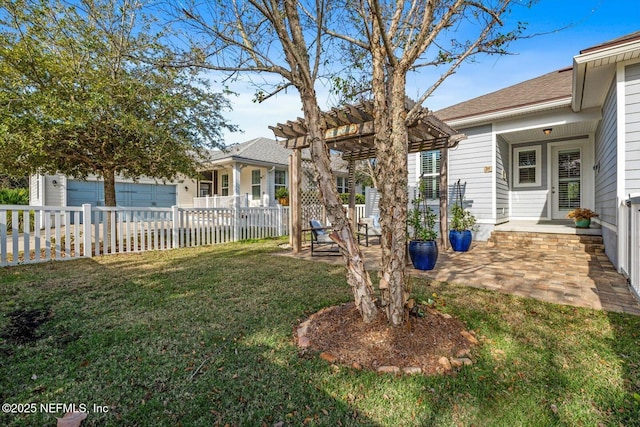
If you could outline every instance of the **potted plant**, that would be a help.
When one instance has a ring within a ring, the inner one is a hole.
[[[464,208],[463,204],[456,202],[453,206],[451,210],[452,217],[450,222],[449,241],[453,250],[455,251],[464,252],[468,251],[472,242],[472,233],[471,231],[476,223],[476,217]]]
[[[289,193],[287,188],[285,187],[280,187],[275,191],[275,196],[279,203],[283,206],[289,206]]]
[[[414,207],[408,213],[408,223],[411,232],[409,246],[409,254],[414,268],[421,270],[432,270],[435,266],[438,256],[437,241],[436,243],[437,234],[435,230],[436,214],[427,205],[426,200],[423,196],[419,196],[411,202]]]
[[[577,208],[567,213],[567,218],[571,218],[575,220],[574,221],[576,228],[589,228],[591,223],[591,219],[600,216],[592,210],[585,208]]]

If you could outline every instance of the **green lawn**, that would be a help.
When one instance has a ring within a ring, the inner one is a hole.
[[[0,269],[0,334],[15,335],[17,327],[10,314],[38,310],[44,321],[36,331],[38,340],[17,344],[14,339],[0,338],[0,403],[37,404],[36,414],[0,414],[0,425],[55,425],[54,415],[41,412],[40,403],[85,404],[90,413],[82,426],[209,426],[213,425],[270,426],[283,421],[284,425],[475,426],[640,426],[640,318],[544,303],[450,284],[435,286],[419,280],[412,281],[418,297],[438,292],[445,304],[441,309],[465,321],[481,338],[481,346],[473,353],[477,363],[452,375],[431,377],[396,377],[330,366],[316,357],[300,357],[292,339],[293,329],[303,318],[323,307],[349,301],[350,295],[341,267],[275,256],[278,241],[263,241],[23,266]],[[95,413],[92,406],[108,407],[108,413]]]

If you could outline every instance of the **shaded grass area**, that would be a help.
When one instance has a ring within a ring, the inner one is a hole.
[[[434,377],[395,377],[328,365],[315,357],[300,357],[292,339],[293,328],[305,317],[323,307],[351,300],[342,267],[276,256],[278,241],[263,241],[4,268],[0,270],[0,331],[10,331],[0,339],[0,403],[85,404],[90,412],[83,425],[196,426],[227,425],[283,425],[460,426],[640,425],[640,317],[555,305],[454,285],[412,280],[417,298],[436,297],[440,309],[462,319],[482,340],[474,356],[475,364],[451,375]],[[34,414],[0,414],[0,425],[55,425],[55,415],[38,411]],[[15,340],[17,313],[41,313],[30,342]],[[93,405],[109,408],[107,413],[94,413]]]

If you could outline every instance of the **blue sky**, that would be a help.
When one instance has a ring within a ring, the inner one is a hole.
[[[528,22],[528,32],[542,35],[533,38],[520,40],[512,44],[510,49],[513,54],[508,56],[479,58],[476,62],[462,65],[456,74],[448,78],[424,105],[434,111],[541,75],[552,71],[571,66],[573,57],[581,50],[636,31],[640,31],[640,0],[541,0],[531,9],[516,7],[509,20]],[[259,137],[275,138],[268,126],[302,117],[299,98],[295,90],[274,97],[261,104],[252,103],[253,89],[246,83],[239,82],[231,87],[240,95],[231,99],[234,111],[226,114],[229,120],[239,125],[244,133],[225,134],[225,141],[227,145]],[[414,99],[435,80],[437,74],[422,72],[409,78],[407,82],[407,94]],[[320,102],[329,105],[331,100],[320,88],[319,93]]]

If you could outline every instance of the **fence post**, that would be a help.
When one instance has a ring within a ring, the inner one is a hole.
[[[283,210],[281,205],[277,203],[277,229],[278,237],[282,236],[284,234],[283,231]]]
[[[173,237],[172,248],[179,248],[180,228],[181,224],[180,223],[180,214],[178,206],[174,205],[172,208],[172,233]]]
[[[240,240],[240,228],[241,230],[240,223],[241,216],[240,213],[240,209],[239,204],[241,203],[235,203],[233,207],[233,219],[234,217],[233,223],[234,221],[233,230],[233,241],[237,241]],[[238,201],[239,202],[239,199],[235,199]]]
[[[90,204],[82,204],[83,226],[82,225],[83,232],[83,239],[84,251],[83,256],[90,258],[93,256],[92,243],[92,212]],[[96,246],[98,243],[96,241]]]

